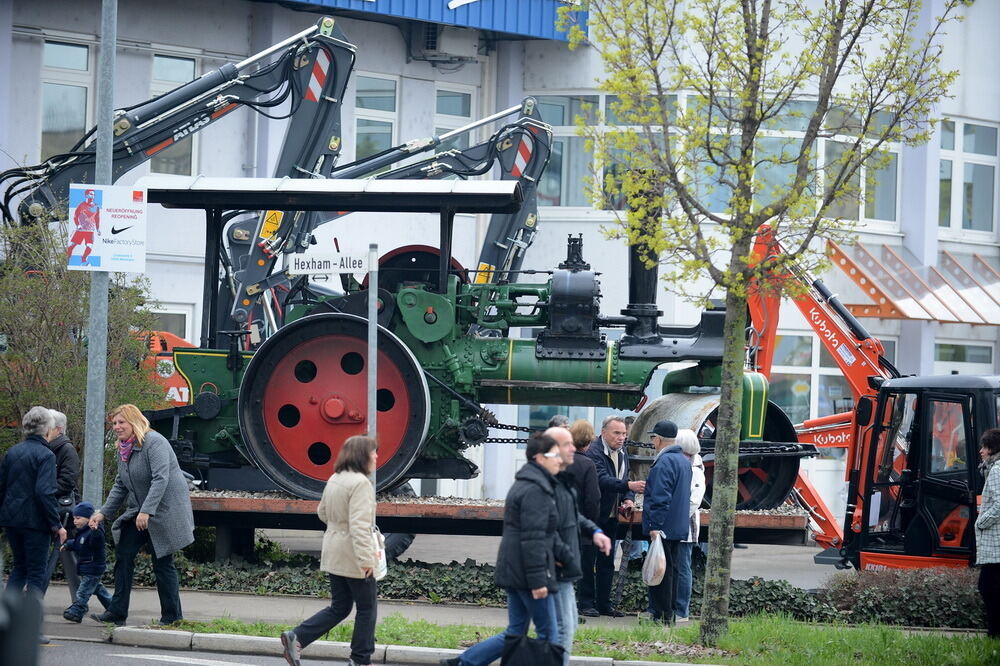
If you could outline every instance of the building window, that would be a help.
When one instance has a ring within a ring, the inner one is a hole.
[[[42,97],[41,101],[42,127],[40,156],[43,160],[69,151],[84,135],[89,125],[90,90],[92,83],[91,56],[89,45],[46,41],[43,46],[43,64],[41,78]]]
[[[434,122],[435,126],[434,133],[439,136],[447,132],[471,123],[473,115],[473,95],[471,89],[467,90],[452,88],[437,88],[436,93],[436,102]],[[451,138],[441,143],[435,151],[440,152],[453,149],[463,150],[471,145],[472,138],[468,132]]]
[[[389,78],[366,75],[361,75],[356,78],[355,129],[356,142],[355,151],[355,160],[361,159],[381,152],[395,145],[395,130],[397,106],[397,80]]]
[[[194,59],[154,54],[153,58],[152,81],[150,89],[151,96],[160,96],[194,79],[196,75],[196,63]],[[177,175],[192,175],[194,170],[194,162],[196,134],[192,134],[162,150],[154,154],[150,162],[151,173]]]
[[[989,344],[969,344],[957,342],[937,342],[935,345],[934,374],[990,375],[994,373],[993,354],[993,346]]]
[[[541,177],[537,191],[540,206],[589,206],[591,202],[586,189],[588,180],[593,171],[593,154],[585,148],[585,138],[578,136],[575,124],[577,117],[594,118],[601,98],[596,95],[542,95],[536,97],[541,120],[553,126],[553,141],[549,164]]]
[[[153,312],[154,322],[153,330],[171,333],[184,339],[188,339],[188,333],[187,326],[188,318],[186,313],[178,312]]]
[[[834,359],[813,333],[800,334],[782,334],[777,336],[769,390],[770,400],[780,406],[794,423],[851,410],[854,406],[851,388]],[[882,339],[886,358],[891,363],[895,361],[896,341]]]
[[[939,176],[939,227],[962,231],[993,232],[996,207],[996,184],[998,160],[998,127],[956,119],[941,121],[940,131],[941,153]]]

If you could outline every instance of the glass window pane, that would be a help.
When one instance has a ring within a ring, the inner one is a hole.
[[[953,165],[951,160],[940,160],[939,175],[939,227],[951,227],[951,222],[952,179],[952,169]]]
[[[88,71],[88,64],[89,46],[55,42],[45,42],[43,52],[43,63],[45,67],[51,67],[84,71]]]
[[[575,124],[577,116],[582,116],[589,120],[593,120],[598,103],[598,96],[558,96],[542,95],[536,97],[539,112],[542,121],[555,126],[567,126]]]
[[[841,375],[819,375],[817,418],[832,414],[841,413],[852,410],[854,406],[852,391],[845,377]]]
[[[356,104],[357,108],[394,112],[396,108],[396,84],[395,80],[363,76],[357,76],[357,89]]]
[[[794,181],[796,169],[795,161],[801,149],[801,138],[764,137],[756,140],[755,158],[758,163],[755,182],[755,204],[760,208],[784,195]],[[809,160],[812,165],[816,162],[814,157]],[[809,191],[813,191],[810,185]]]
[[[941,123],[941,148],[947,150],[953,150],[955,141],[955,122],[948,120],[943,120]]]
[[[555,137],[553,141],[550,161],[539,183],[538,190],[539,205],[558,206],[589,206],[590,202],[585,191],[587,178],[590,174],[592,155],[585,150],[585,140],[581,137]]]
[[[856,136],[860,133],[861,127],[861,122],[855,113],[846,107],[837,105],[833,105],[829,110],[824,121],[824,127],[829,130],[837,134],[852,136]]]
[[[935,361],[952,362],[981,363],[986,364],[992,363],[992,347],[983,345],[969,345],[945,343],[939,343],[935,345]]]
[[[881,340],[885,351],[884,357],[891,363],[895,366],[896,360],[896,340]]]
[[[800,423],[808,419],[810,415],[810,377],[806,374],[772,373],[769,389],[769,398],[785,412],[793,423]]]
[[[970,123],[965,123],[963,133],[963,151],[970,153],[974,153],[993,156],[997,155],[997,129],[993,127],[982,126]]]
[[[964,166],[962,212],[963,210],[962,228],[981,231],[993,231],[993,223],[994,176],[995,170],[993,166],[966,163]]]
[[[661,109],[654,107],[650,104],[639,109],[642,113],[642,118],[637,118],[636,109],[623,109],[618,95],[608,95],[605,99],[605,121],[607,125],[628,124],[640,125],[644,124],[657,125],[661,124],[657,119]],[[673,124],[676,118],[677,110],[677,95],[667,95],[662,98],[668,110],[668,123]],[[657,117],[648,117],[652,115]]]
[[[437,90],[436,111],[439,114],[467,117],[471,117],[471,94],[446,90]]]
[[[711,135],[711,150],[715,160],[709,159],[709,153],[707,148],[701,151],[697,158],[698,170],[693,176],[693,188],[700,201],[713,213],[725,213],[730,206],[732,199],[732,187],[722,182],[724,180],[735,181],[734,174],[719,166],[716,162],[721,161],[727,161],[726,155],[734,156],[738,151],[738,140],[734,138],[726,139],[721,135]]]
[[[152,329],[158,331],[165,331],[176,335],[182,338],[186,337],[187,333],[186,328],[186,314],[180,313],[153,313],[155,323]]]
[[[812,346],[813,340],[812,336],[794,335],[776,335],[775,340],[776,345],[773,360],[773,366],[788,366],[809,367],[812,362]]]
[[[853,220],[858,220],[860,208],[860,173],[856,172],[844,184],[840,185],[841,193],[828,207],[826,211],[825,217]],[[828,195],[834,187],[836,178],[843,168],[844,162],[851,148],[850,144],[834,141],[826,141],[825,146],[825,174],[826,178],[825,191]]]
[[[764,121],[762,126],[767,129],[785,131],[805,131],[816,108],[816,101],[790,101],[785,103],[775,116]]]
[[[153,80],[166,81],[177,83],[185,83],[195,78],[195,62],[193,59],[154,55],[153,64]]]
[[[470,144],[470,137],[469,133],[457,135],[439,144],[435,151],[437,153],[443,152],[454,149],[461,150],[468,148]],[[449,128],[435,128],[435,134],[439,136],[449,131]]]
[[[892,221],[896,220],[897,155],[892,154],[888,163],[882,168],[868,170],[866,187],[865,218]]]
[[[966,449],[966,436],[964,411],[961,403],[933,400],[928,403],[931,411],[930,421],[932,429],[932,437],[929,474],[939,474],[953,472],[961,472],[967,470]]]
[[[357,132],[356,159],[361,159],[385,150],[392,146],[392,123],[358,118],[356,122]]]
[[[192,148],[193,144],[192,137],[189,136],[154,154],[151,160],[151,172],[160,174],[181,175],[192,175]]]
[[[87,88],[80,86],[75,86],[44,82],[42,86],[42,128],[41,157],[45,159],[69,151],[83,135],[86,129]]]

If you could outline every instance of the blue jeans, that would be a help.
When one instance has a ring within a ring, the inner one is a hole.
[[[69,614],[82,617],[86,614],[89,608],[89,600],[92,595],[96,594],[103,607],[107,609],[111,603],[113,597],[102,584],[100,575],[96,575],[80,574],[76,597],[74,603],[66,610]]]
[[[534,623],[538,638],[551,642],[558,638],[554,595],[550,593],[545,599],[533,599],[530,590],[512,589],[508,587],[508,626],[505,631],[473,646],[460,655],[459,662],[461,666],[487,666],[502,656],[505,635],[518,636],[527,634],[529,621]]]
[[[573,582],[558,582],[557,587],[558,591],[555,597],[555,611],[559,635],[559,643],[565,649],[563,665],[568,666],[572,650],[573,642],[578,620],[578,613]]]
[[[25,528],[6,527],[5,530],[12,553],[12,565],[6,588],[9,591],[23,592],[25,588],[34,588],[40,596],[44,595],[47,584],[46,579],[49,549],[53,534],[48,531]]]
[[[681,542],[677,548],[677,593],[675,603],[675,613],[678,618],[685,618],[689,616],[690,610],[690,602],[692,590],[692,574],[691,563],[694,543]]]

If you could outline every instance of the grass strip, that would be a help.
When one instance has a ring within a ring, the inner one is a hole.
[[[878,666],[977,666],[1000,663],[1000,642],[981,635],[912,635],[899,629],[882,625],[843,626],[817,625],[793,621],[781,615],[760,615],[731,621],[729,633],[721,639],[718,650],[707,650],[698,644],[698,626],[696,622],[670,630],[648,622],[621,628],[580,626],[577,630],[574,655],[664,661],[761,666],[780,664],[784,666],[845,666],[859,664]],[[376,641],[383,644],[446,648],[464,648],[499,632],[503,628],[466,625],[438,625],[422,620],[409,620],[397,613],[381,620],[376,629]],[[293,625],[244,622],[230,618],[221,618],[209,622],[183,621],[169,628],[204,633],[225,633],[275,637]],[[335,627],[324,639],[349,643],[353,625],[348,622]]]

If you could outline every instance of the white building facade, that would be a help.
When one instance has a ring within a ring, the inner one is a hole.
[[[173,3],[121,2],[119,14],[115,107],[125,107],[160,94],[228,62],[237,62],[331,15],[357,49],[357,62],[342,106],[343,162],[410,140],[443,132],[535,96],[543,119],[556,128],[553,156],[539,189],[540,229],[523,268],[549,270],[564,256],[566,235],[583,233],[585,257],[602,276],[602,312],[616,315],[627,302],[627,246],[607,239],[602,231],[615,223],[615,212],[591,208],[584,189],[591,159],[573,124],[584,102],[603,108],[607,97],[595,88],[602,64],[592,48],[570,50],[551,25],[559,0],[420,0],[410,3],[321,0],[313,3],[179,0]],[[859,241],[882,260],[893,251],[924,276],[934,266],[956,286],[969,282],[970,318],[983,324],[936,322],[925,314],[911,319],[863,319],[865,326],[885,343],[890,357],[904,374],[997,373],[997,325],[1000,252],[998,245],[1000,93],[999,3],[979,1],[965,9],[966,21],[953,25],[945,39],[945,66],[962,71],[951,97],[940,104],[941,122],[929,144],[915,148],[890,147],[895,157],[851,215],[860,222]],[[0,1],[0,170],[37,161],[71,146],[94,123],[100,0]],[[123,177],[124,184],[150,173],[271,177],[284,132],[284,124],[242,108]],[[200,332],[205,220],[200,215],[159,209],[150,212],[148,277],[163,327],[194,342]],[[846,383],[802,317],[791,307],[784,307],[771,396],[797,421],[843,410],[851,399]],[[367,216],[325,226],[316,233],[320,246],[337,242],[344,251],[362,251],[375,239],[383,251],[436,238],[436,220],[424,216]],[[474,452],[472,457],[485,471],[477,480],[438,483],[436,491],[473,496],[503,496],[523,455],[506,444]],[[541,426],[557,412],[600,422],[609,410],[555,405],[548,408],[505,407],[498,410],[501,420]],[[464,266],[474,266],[488,220],[468,215],[456,223],[455,256]],[[664,324],[689,325],[698,322],[698,309],[663,290],[658,296]],[[846,302],[864,303],[864,295],[838,270],[823,278]],[[813,469],[830,467],[836,480],[837,462],[814,461]],[[487,138],[493,128],[482,128],[472,140]],[[940,0],[929,0],[927,12],[939,10]]]

